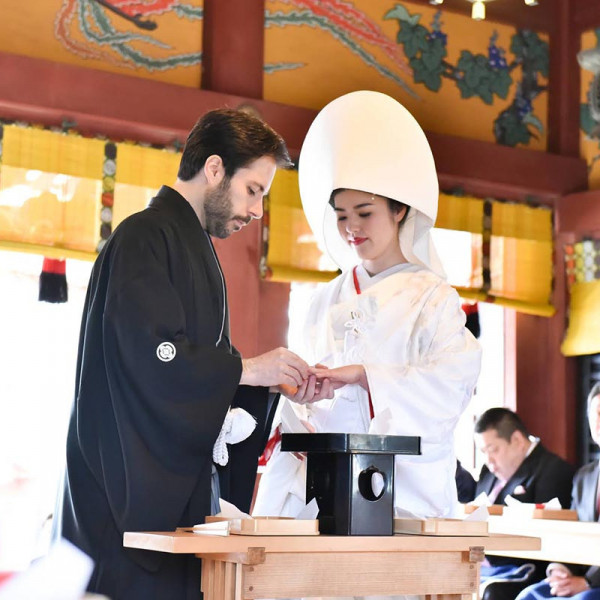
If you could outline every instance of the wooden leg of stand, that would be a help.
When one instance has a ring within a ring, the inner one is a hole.
[[[243,565],[235,563],[235,600],[243,600],[243,595],[242,591],[243,587],[243,580],[242,576],[243,572]]]
[[[225,563],[219,561],[215,561],[214,566],[214,575],[213,600],[223,600],[224,597],[225,585],[224,579],[225,575]]]
[[[224,565],[224,591],[223,600],[235,600],[235,563],[226,562]]]
[[[205,600],[242,600],[242,565],[230,562],[218,561],[214,561],[207,559],[203,559],[202,568],[202,582],[201,589]]]
[[[481,564],[485,558],[484,548],[480,546],[474,546],[470,547],[468,559],[476,573],[476,580],[478,584],[472,596],[471,600],[480,600],[479,588]]]
[[[207,559],[202,559],[201,586],[201,590],[203,594],[204,600],[214,600],[214,595],[213,591],[214,587],[214,567],[215,561]]]

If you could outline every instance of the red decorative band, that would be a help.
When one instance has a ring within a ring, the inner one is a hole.
[[[48,273],[53,273],[61,275],[66,275],[66,259],[60,259],[44,258],[43,264],[42,271]]]

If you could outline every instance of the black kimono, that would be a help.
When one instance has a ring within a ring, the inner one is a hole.
[[[197,558],[122,548],[124,531],[172,530],[202,522],[210,510],[212,450],[229,406],[242,406],[259,421],[256,430],[246,441],[230,447],[230,464],[220,470],[221,496],[248,511],[253,489],[258,458],[264,445],[270,408],[268,389],[239,386],[242,367],[239,355],[230,343],[225,285],[212,244],[189,203],[173,189],[163,186],[147,209],[126,219],[112,235],[94,265],[85,303],[79,347],[75,400],[67,440],[67,465],[62,511],[56,518],[62,534],[94,559],[95,569],[88,588],[117,600],[200,598],[200,562]]]

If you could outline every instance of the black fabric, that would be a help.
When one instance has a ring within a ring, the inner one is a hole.
[[[241,385],[234,401],[234,406],[242,408],[264,423],[264,426],[257,427],[247,439],[237,444],[228,447],[229,455],[229,461],[225,467],[217,465],[219,475],[220,497],[236,505],[242,511],[249,513],[254,490],[255,480],[248,477],[246,472],[248,468],[246,456],[251,455],[255,464],[263,451],[267,442],[279,396],[270,394],[267,401],[262,397],[257,397],[253,388]],[[256,463],[253,470],[256,471]]]
[[[470,473],[461,465],[460,461],[457,460],[455,479],[457,487],[457,491],[458,501],[462,503],[466,503],[473,500],[476,487],[476,482]]]
[[[504,504],[507,494],[522,502],[529,503],[544,503],[557,496],[563,507],[569,506],[570,502],[574,468],[567,462],[538,443],[531,453],[526,457],[517,470],[497,496],[494,504]],[[519,592],[527,586],[542,580],[545,576],[546,562],[485,555],[491,565],[519,565],[527,562],[536,566],[533,575],[523,582],[498,582],[487,584],[482,600],[513,600]],[[497,479],[484,464],[476,486],[475,497],[482,492],[490,493],[496,484]],[[517,488],[523,493],[514,493]]]
[[[465,325],[468,330],[472,333],[475,338],[479,338],[481,334],[480,320],[478,310],[474,310],[466,315],[466,321]]]
[[[200,560],[160,553],[122,549],[122,536],[125,531],[169,530],[202,522],[210,510],[210,484],[212,449],[230,404],[248,408],[258,421],[257,429],[242,451],[233,446],[232,461],[225,477],[228,497],[246,506],[250,501],[268,410],[268,389],[237,387],[241,374],[241,359],[230,343],[225,291],[212,245],[189,203],[175,191],[164,186],[147,209],[126,219],[108,241],[93,267],[82,322],[77,368],[76,395],[67,439],[67,465],[61,524],[61,533],[93,558],[96,565],[89,589],[107,595],[113,600],[200,598],[199,578]],[[159,346],[170,343],[176,352],[172,360],[159,360]]]
[[[545,575],[545,570],[541,564],[537,564],[536,569],[531,576],[523,581],[515,582],[509,581],[493,582],[488,584],[485,588],[481,596],[481,600],[515,600],[516,596],[524,589],[531,584],[536,583],[544,579]]]
[[[51,303],[66,303],[68,300],[68,288],[66,275],[57,273],[51,273],[42,271],[39,278],[39,284],[38,301],[43,301]]]
[[[589,522],[597,521],[599,517],[597,513],[596,501],[597,497],[598,481],[600,470],[598,461],[595,461],[580,468],[575,475],[573,482],[571,508],[577,511],[579,520]]]
[[[590,586],[591,587],[600,587],[600,566],[590,566],[583,575]]]
[[[592,522],[600,520],[597,512],[597,496],[598,480],[600,472],[600,467],[597,460],[580,468],[575,475],[573,483],[571,508],[577,511],[579,520],[586,522]],[[600,587],[600,566],[569,565],[570,570],[576,575],[584,576],[590,587]]]

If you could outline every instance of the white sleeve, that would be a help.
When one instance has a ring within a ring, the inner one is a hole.
[[[434,290],[416,321],[412,335],[417,350],[411,353],[412,364],[395,364],[391,361],[376,361],[365,364],[372,401],[376,414],[388,408],[393,416],[393,427],[396,434],[420,435],[424,441],[436,443],[445,438],[454,428],[458,419],[470,400],[480,371],[481,353],[479,344],[465,326],[465,315],[461,308],[458,294],[449,286],[444,284]]]

